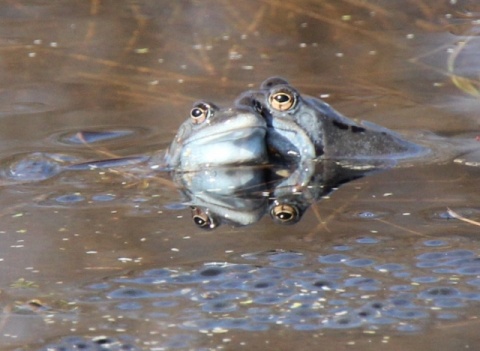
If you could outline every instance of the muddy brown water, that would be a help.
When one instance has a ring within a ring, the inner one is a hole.
[[[480,303],[480,227],[448,217],[447,206],[473,220],[480,220],[478,169],[449,161],[389,170],[348,183],[312,207],[298,224],[287,227],[274,225],[268,217],[249,227],[231,228],[225,225],[209,233],[195,227],[176,190],[168,185],[168,175],[125,168],[62,173],[42,180],[37,177],[50,169],[18,171],[13,177],[5,177],[15,160],[47,154],[61,161],[95,159],[163,151],[188,113],[192,103],[202,98],[227,107],[241,91],[256,86],[268,76],[283,75],[303,92],[323,98],[347,116],[369,120],[396,130],[412,131],[427,130],[447,136],[479,131],[478,64],[480,8],[472,1],[242,1],[11,1],[0,3],[0,69],[3,83],[0,92],[0,150],[2,181],[0,192],[0,296],[1,300],[0,347],[5,350],[129,349],[162,350],[443,350],[476,349],[480,343],[478,334]],[[84,145],[75,135],[77,131],[114,131],[115,138]]]

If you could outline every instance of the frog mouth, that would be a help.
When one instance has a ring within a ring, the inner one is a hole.
[[[191,144],[204,145],[221,143],[232,142],[236,143],[242,140],[254,139],[259,135],[259,131],[260,132],[266,133],[266,128],[263,126],[252,126],[239,129],[231,130],[227,130],[212,134],[208,134],[197,137],[190,141],[186,144]]]
[[[259,132],[265,134],[266,130],[265,122],[254,115],[250,114],[239,114],[236,118],[227,120],[220,124],[216,125],[211,125],[207,128],[200,130],[188,140],[187,144],[194,144],[203,145],[227,142],[232,142],[247,139],[259,137]]]

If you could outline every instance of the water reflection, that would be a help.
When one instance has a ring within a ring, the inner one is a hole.
[[[184,198],[184,203],[192,208],[192,218],[194,223],[202,229],[214,229],[223,224],[235,226],[243,226],[255,223],[261,219],[267,213],[276,224],[294,224],[300,221],[303,215],[308,208],[342,184],[359,178],[373,171],[383,169],[388,166],[390,162],[364,162],[346,167],[335,161],[318,159],[287,164],[280,163],[261,166],[247,167],[233,167],[223,168],[217,167],[195,172],[173,172],[173,179]]]
[[[227,224],[239,226],[252,224],[258,221],[264,214],[267,204],[267,198],[263,192],[266,186],[264,167],[241,167],[237,168],[216,168],[194,172],[178,172],[173,175],[174,180],[184,198],[184,203],[192,207],[192,219],[196,225],[204,229],[213,229],[222,224]]]

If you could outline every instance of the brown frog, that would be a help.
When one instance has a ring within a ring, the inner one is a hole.
[[[194,104],[189,117],[180,127],[165,156],[165,162],[168,168],[178,171],[192,171],[201,169],[205,167],[216,166],[254,164],[262,163],[267,161],[267,156],[265,144],[266,124],[264,119],[248,107],[242,106],[227,108],[220,108],[212,103],[204,102]]]
[[[277,77],[272,77],[262,83],[259,90],[251,90],[244,93],[237,99],[236,104],[237,108],[248,106],[264,117],[267,125],[267,135],[266,139],[269,150],[275,154],[285,158],[315,159],[319,158],[347,162],[364,162],[368,160],[395,160],[411,157],[425,152],[426,148],[406,140],[400,135],[388,129],[366,121],[358,123],[342,115],[320,99],[301,94],[284,79]]]

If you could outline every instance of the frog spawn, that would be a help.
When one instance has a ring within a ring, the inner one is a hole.
[[[90,337],[72,336],[64,337],[41,348],[39,351],[76,351],[80,350],[85,351],[141,351],[142,349],[136,345],[130,337],[124,335],[118,338],[114,338],[105,336]]]
[[[466,320],[474,315],[471,307],[480,300],[480,282],[477,277],[480,271],[480,249],[465,248],[459,238],[422,240],[416,244],[412,254],[403,256],[402,261],[390,260],[377,252],[384,252],[386,247],[396,247],[401,243],[389,238],[357,237],[335,245],[328,246],[319,254],[307,252],[275,250],[232,256],[228,263],[205,263],[198,266],[149,269],[118,277],[112,277],[99,284],[87,285],[84,299],[85,303],[99,303],[111,313],[133,311],[137,317],[170,324],[187,331],[209,331],[232,330],[263,331],[280,326],[297,330],[342,329],[385,330],[400,332],[420,331],[431,325]]]

